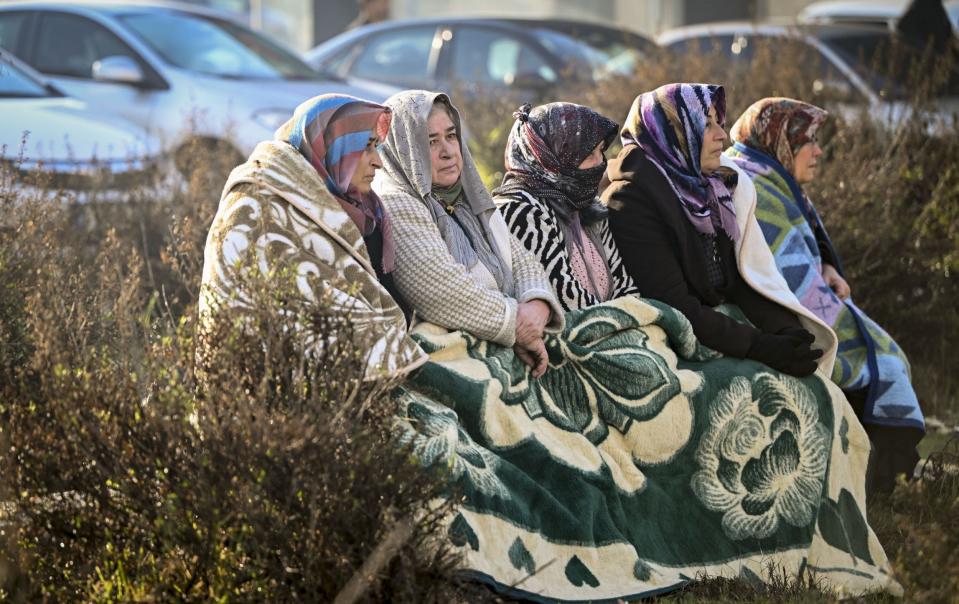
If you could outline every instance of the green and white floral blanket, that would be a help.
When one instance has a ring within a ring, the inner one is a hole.
[[[768,580],[770,571],[817,578],[845,595],[878,590],[900,592],[883,550],[866,521],[864,478],[869,445],[863,429],[837,387],[817,374],[802,380],[779,374],[758,363],[721,357],[698,344],[685,317],[669,307],[633,298],[624,298],[567,315],[567,329],[557,336],[546,336],[551,368],[536,380],[510,349],[429,324],[417,326],[413,337],[431,358],[398,392],[406,433],[421,463],[447,467],[462,501],[448,523],[449,538],[462,550],[467,572],[512,595],[542,601],[597,601],[653,595],[706,575]]]

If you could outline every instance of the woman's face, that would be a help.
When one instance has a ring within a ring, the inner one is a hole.
[[[718,123],[715,107],[710,107],[701,150],[700,164],[702,173],[710,173],[716,171],[721,165],[720,159],[726,138],[726,134],[723,128]]]
[[[813,140],[803,145],[795,155],[794,160],[793,175],[798,183],[802,184],[810,182],[815,179],[818,165],[818,159],[822,154],[822,150],[819,146],[817,141]]]
[[[604,157],[602,147],[602,141],[591,152],[578,166],[579,169],[583,170],[595,167],[600,165],[604,162]]]
[[[351,188],[355,188],[358,193],[363,194],[369,193],[371,189],[371,185],[377,169],[382,167],[382,163],[377,148],[379,142],[376,137],[370,137],[357,165],[350,182]]]
[[[432,173],[432,185],[442,187],[449,187],[455,184],[460,178],[463,160],[460,148],[460,141],[454,123],[444,108],[435,106],[428,118],[428,131]]]

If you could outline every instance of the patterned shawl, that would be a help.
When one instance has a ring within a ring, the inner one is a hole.
[[[715,107],[719,124],[724,124],[726,107],[724,87],[718,85],[696,84],[668,84],[640,95],[634,101],[621,134],[623,145],[635,144],[643,149],[648,159],[660,169],[678,197],[689,220],[699,232],[709,234],[722,230],[735,242],[739,236],[732,196],[737,180],[736,171],[723,167],[711,174],[703,174],[700,164],[700,156],[710,107]]]
[[[816,106],[797,100],[781,97],[772,97],[762,99],[752,104],[731,127],[730,136],[733,141],[761,152],[777,160],[788,172],[793,173],[795,155],[803,145],[816,140],[816,132],[828,117],[828,112]]]
[[[342,94],[324,94],[308,100],[297,107],[292,118],[276,131],[275,138],[290,144],[306,158],[323,179],[329,192],[336,198],[364,236],[371,234],[378,225],[381,229],[383,245],[382,273],[391,273],[395,265],[395,251],[390,222],[379,198],[372,190],[362,195],[350,183],[362,155],[370,139],[384,140],[389,131],[391,119],[390,108],[364,100]]]
[[[605,170],[605,163],[588,169],[579,169],[579,164],[590,155],[597,145],[601,144],[605,152],[618,131],[618,124],[587,107],[571,103],[556,102],[539,106],[531,111],[528,103],[513,114],[516,119],[510,134],[505,153],[505,166],[507,170],[502,185],[493,191],[494,196],[508,196],[524,191],[549,204],[562,219],[568,221],[574,213],[579,213],[582,223],[588,226],[606,217],[606,210],[597,197],[598,186]]]
[[[381,155],[384,166],[374,185],[383,191],[397,191],[423,201],[429,210],[451,254],[458,263],[470,268],[480,261],[493,276],[501,292],[509,296],[513,296],[515,283],[511,265],[499,254],[489,221],[496,208],[476,168],[469,151],[462,139],[463,130],[459,113],[446,94],[419,90],[412,90],[394,94],[385,103],[393,111],[393,122]],[[460,181],[466,202],[455,204],[453,212],[448,214],[433,187],[428,132],[428,118],[435,102],[445,103],[459,136],[463,163]]]

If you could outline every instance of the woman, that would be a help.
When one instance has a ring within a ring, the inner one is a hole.
[[[755,192],[748,178],[742,178],[729,161],[721,158],[724,140],[725,92],[721,86],[697,84],[671,84],[643,94],[634,101],[621,135],[624,149],[608,165],[610,184],[602,196],[610,209],[609,225],[627,270],[645,297],[657,299],[681,311],[689,319],[696,337],[707,346],[728,356],[757,360],[781,372],[800,377],[812,374],[818,367],[830,372],[837,347],[830,328],[798,303],[778,273],[753,218]],[[729,316],[741,313],[746,321]],[[729,314],[716,308],[725,304]]]
[[[448,520],[448,534],[470,575],[516,597],[544,600],[591,601],[656,595],[701,574],[771,579],[769,568],[815,569],[817,578],[851,593],[897,588],[880,545],[864,521],[864,497],[856,481],[866,463],[868,440],[836,386],[814,378],[798,380],[770,372],[757,363],[729,363],[698,344],[687,321],[673,308],[627,296],[562,314],[539,262],[505,228],[460,139],[460,115],[444,94],[410,90],[390,98],[394,124],[383,151],[384,168],[374,184],[392,220],[396,249],[395,285],[422,321],[412,328],[412,337],[431,358],[405,382],[397,397],[404,434],[416,459],[447,474],[460,498]],[[521,333],[523,300],[547,302],[553,331],[545,319],[529,322],[529,334]]]
[[[839,353],[831,377],[845,392],[865,424],[876,449],[871,478],[873,488],[884,491],[892,490],[897,473],[910,475],[919,458],[916,445],[924,434],[924,418],[910,380],[909,365],[905,355],[892,338],[853,303],[850,288],[842,274],[841,262],[812,203],[802,190],[802,186],[814,180],[822,151],[817,141],[817,132],[828,116],[826,110],[797,100],[782,98],[765,98],[751,105],[733,125],[731,136],[736,145],[725,153],[753,180],[758,196],[756,213],[762,231],[773,253],[778,268],[801,303],[834,329],[840,340]]]
[[[545,329],[557,331],[563,327],[563,314],[537,261],[510,236],[476,170],[467,148],[461,144],[459,116],[445,95],[420,92],[395,94],[388,102],[395,115],[405,116],[395,124],[387,139],[383,177],[375,181],[394,224],[397,257],[395,279],[400,292],[420,318],[450,329],[464,330],[477,337],[514,348],[515,352],[532,367],[537,378],[546,370],[547,359],[542,337]]]
[[[299,301],[348,315],[357,342],[368,348],[367,377],[371,379],[408,372],[426,361],[423,352],[407,337],[405,312],[399,307],[393,281],[395,249],[391,223],[371,185],[375,172],[382,165],[376,148],[389,131],[391,116],[387,107],[349,96],[329,94],[312,98],[299,106],[290,120],[277,130],[275,139],[259,143],[246,163],[233,170],[227,182],[207,239],[200,303],[201,316],[207,325],[224,306],[241,314],[254,309],[246,308],[249,293],[242,291],[254,265],[269,278],[270,271],[292,269]]]
[[[533,108],[526,104],[513,114],[516,119],[508,140],[506,154],[506,171],[502,185],[492,192],[513,235],[538,258],[545,269],[561,305],[566,311],[585,308],[615,298],[638,293],[638,289],[627,273],[608,227],[606,209],[598,199],[598,187],[606,167],[605,151],[618,131],[618,124],[584,106],[557,102]]]

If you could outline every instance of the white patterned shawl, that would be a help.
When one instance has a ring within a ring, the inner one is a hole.
[[[228,180],[207,239],[200,300],[201,326],[212,318],[212,310],[226,306],[243,309],[245,297],[231,274],[254,253],[260,274],[265,274],[281,263],[295,269],[297,291],[306,302],[332,304],[331,310],[348,315],[357,342],[368,347],[366,379],[371,380],[408,372],[425,362],[427,355],[407,336],[405,316],[376,277],[359,230],[327,188],[315,170],[294,147],[283,141],[267,141],[259,144],[247,162],[233,170]]]

